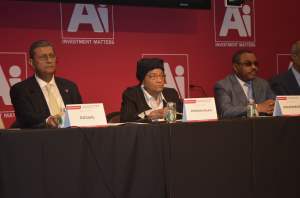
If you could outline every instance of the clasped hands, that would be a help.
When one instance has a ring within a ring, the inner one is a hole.
[[[152,120],[163,119],[166,112],[168,108],[166,107],[164,108],[163,108],[151,111],[147,116],[148,119]]]
[[[58,128],[59,126],[62,122],[62,115],[60,114],[56,114],[58,115],[50,116],[46,119],[46,123],[47,127],[52,128]]]
[[[256,111],[257,109],[258,113],[264,113],[270,115],[273,113],[275,101],[273,99],[269,99],[259,104],[257,104]]]

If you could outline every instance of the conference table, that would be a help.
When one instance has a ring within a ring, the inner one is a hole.
[[[185,123],[179,122],[170,124],[166,123],[135,124],[129,123],[123,125],[94,128],[36,129],[12,130],[0,130],[0,198],[7,198],[70,198],[196,198],[269,198],[300,198],[300,117],[261,117],[249,119],[245,118],[204,122]]]

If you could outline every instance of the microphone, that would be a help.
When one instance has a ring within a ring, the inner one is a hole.
[[[189,87],[191,89],[196,89],[197,88],[201,90],[203,96],[206,97],[208,96],[206,92],[202,86],[193,84],[190,84]]]

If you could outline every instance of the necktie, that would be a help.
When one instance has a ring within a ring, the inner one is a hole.
[[[60,114],[61,112],[60,108],[55,97],[53,93],[53,87],[54,89],[53,85],[49,84],[48,85],[47,83],[46,88],[48,95],[49,103],[48,103],[52,113],[54,115]]]
[[[254,102],[254,99],[252,85],[252,81],[249,81],[245,83],[246,84],[244,85],[248,87],[247,96],[249,102]]]
[[[0,129],[4,129],[5,127],[3,122],[0,116]]]

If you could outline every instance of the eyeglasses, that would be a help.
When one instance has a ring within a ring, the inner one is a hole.
[[[47,59],[51,59],[52,60],[56,59],[56,55],[54,54],[47,54],[49,55],[45,54],[43,55],[38,57],[39,60],[45,62],[49,60]]]
[[[237,64],[242,65],[243,65],[247,67],[251,67],[253,64],[255,67],[259,67],[259,63],[256,61],[252,62],[250,61],[246,61],[244,62],[240,62]]]
[[[165,79],[166,75],[164,74],[157,75],[155,74],[151,74],[147,75],[150,79],[151,80],[161,79]]]

